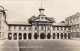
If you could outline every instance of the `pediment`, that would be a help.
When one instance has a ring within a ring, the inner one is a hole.
[[[54,18],[52,18],[44,16],[40,16],[36,17],[34,16],[30,18],[29,21],[30,22],[43,22],[41,21],[46,22],[53,22],[51,23],[55,22]]]

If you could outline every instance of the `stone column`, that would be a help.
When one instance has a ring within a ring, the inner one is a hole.
[[[51,28],[51,39],[53,39],[52,32],[52,25]]]
[[[68,33],[66,33],[66,39],[68,39]]]
[[[17,40],[19,40],[19,37],[17,32]]]
[[[34,41],[34,25],[32,25],[32,38]]]
[[[24,39],[23,34],[25,33],[22,33],[22,40],[24,40],[23,37]]]
[[[45,24],[45,30],[46,38],[47,40],[47,26]]]
[[[12,40],[14,40],[14,35],[13,37],[14,32],[13,34],[12,32]]]
[[[40,39],[40,26],[38,24],[38,39]]]
[[[57,33],[55,33],[55,39],[57,39]]]
[[[28,32],[27,34],[27,41],[28,39]]]
[[[59,33],[59,39],[61,39],[61,33]]]

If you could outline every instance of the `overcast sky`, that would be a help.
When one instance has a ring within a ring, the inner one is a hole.
[[[15,1],[17,0],[10,0],[12,1],[8,0],[0,0],[0,5],[4,7],[4,8],[8,10],[6,11],[7,15],[7,21],[10,22],[17,22],[15,21],[20,22],[18,21],[23,22],[27,22],[27,18],[28,19],[33,15],[38,16],[39,15],[39,11],[38,10],[41,4],[40,0],[22,0],[24,1],[20,0]],[[65,18],[72,15],[78,13],[76,12],[80,12],[80,0],[44,0],[43,2],[43,6],[45,9],[44,13],[47,17],[51,17],[55,18],[56,23],[57,22],[60,22],[64,20],[65,20]]]

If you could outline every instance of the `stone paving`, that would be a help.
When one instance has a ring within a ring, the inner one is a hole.
[[[19,49],[19,51],[80,51],[80,40],[27,40],[25,41],[25,40],[21,40],[21,41],[19,41],[19,46],[18,46],[17,41],[12,41],[11,39],[10,41],[0,41],[0,51],[18,51],[18,49]],[[18,48],[19,47],[19,48]]]

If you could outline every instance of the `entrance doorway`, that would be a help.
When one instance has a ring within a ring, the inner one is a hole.
[[[59,39],[59,33],[57,33],[57,39]]]
[[[63,39],[63,33],[61,33],[61,39]]]
[[[28,35],[28,39],[31,39],[32,36],[30,32]]]
[[[51,37],[50,33],[47,34],[47,39],[50,39]]]
[[[36,32],[34,35],[34,39],[38,39],[38,34]]]
[[[27,34],[25,32],[23,35],[23,39],[27,39]]]
[[[45,39],[45,37],[44,33],[41,33],[40,35],[40,39]]]
[[[55,39],[55,33],[53,33],[53,39]]]

